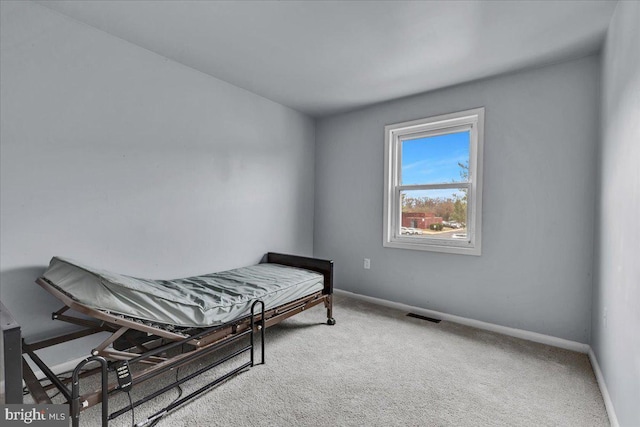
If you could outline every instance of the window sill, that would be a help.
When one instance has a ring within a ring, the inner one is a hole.
[[[474,246],[440,245],[433,243],[401,241],[383,241],[383,247],[402,249],[426,251],[435,252],[455,254],[478,256],[481,256],[481,249],[478,244]]]

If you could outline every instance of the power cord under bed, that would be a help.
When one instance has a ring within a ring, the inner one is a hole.
[[[177,384],[178,391],[178,395],[168,406],[179,400],[182,396],[183,390],[180,384]],[[148,425],[148,427],[153,427],[157,425],[162,419],[162,417],[158,417],[151,421]],[[179,366],[176,370],[175,382],[178,382],[179,378],[179,373],[181,366]],[[132,427],[139,427],[143,425],[147,425],[146,423],[140,424],[135,424],[132,419]],[[181,354],[185,353],[184,352],[184,344],[182,344],[181,349]],[[133,414],[133,406],[131,406],[132,412]]]

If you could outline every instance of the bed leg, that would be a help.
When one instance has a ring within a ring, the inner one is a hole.
[[[330,325],[334,325],[337,323],[336,322],[332,315],[333,307],[332,295],[328,295],[325,299],[325,306],[327,310],[327,324]]]

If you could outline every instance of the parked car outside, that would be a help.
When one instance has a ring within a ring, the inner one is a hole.
[[[423,234],[422,231],[422,230],[416,228],[406,227],[401,227],[401,235],[419,235]]]

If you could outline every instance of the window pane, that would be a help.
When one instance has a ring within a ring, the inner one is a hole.
[[[468,182],[469,147],[469,141],[470,135],[469,131],[441,135],[401,141],[401,151],[402,155],[401,166],[401,185],[437,183]]]
[[[400,232],[402,236],[434,238],[452,240],[468,240],[467,233],[467,188],[460,189],[446,189],[401,191],[401,227]]]

